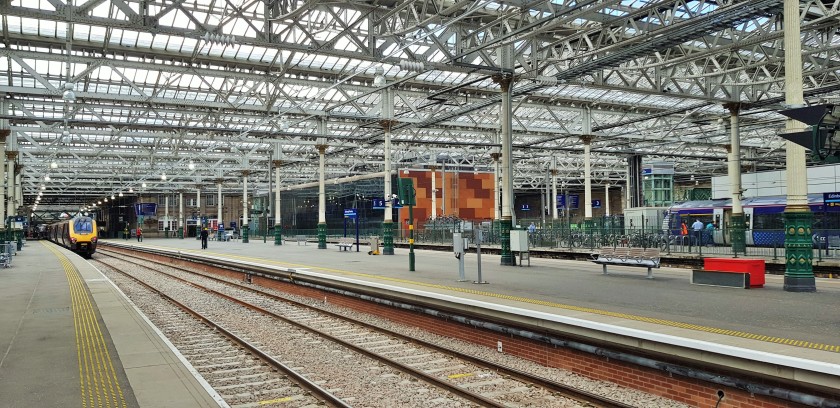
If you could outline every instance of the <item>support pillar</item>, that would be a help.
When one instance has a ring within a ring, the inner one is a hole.
[[[179,191],[179,204],[178,227],[178,231],[177,235],[179,239],[184,239],[184,210],[183,191]]]
[[[241,229],[242,233],[242,243],[249,243],[249,224],[248,220],[250,208],[248,200],[248,176],[251,170],[242,170],[243,184],[243,217]]]
[[[3,181],[5,180],[5,170],[6,144],[7,139],[11,138],[11,134],[8,119],[0,119],[0,228],[3,228],[3,233],[5,233],[6,208],[5,203],[5,185]],[[0,115],[4,115],[8,114],[9,103],[7,102],[6,95],[0,95]],[[4,243],[4,235],[0,234],[0,243]]]
[[[510,245],[510,231],[512,227],[513,213],[512,209],[514,204],[513,196],[512,157],[512,111],[511,90],[514,80],[511,74],[501,74],[493,77],[494,81],[500,84],[502,95],[500,110],[501,126],[501,145],[502,149],[500,158],[502,159],[501,172],[501,195],[502,199],[500,225],[500,235],[501,257],[500,264],[510,266],[515,265],[515,260]]]
[[[274,160],[273,162],[275,173],[275,212],[274,241],[274,245],[278,246],[282,244],[282,229],[281,212],[280,187],[280,165],[283,163],[279,160]]]
[[[16,215],[16,210],[14,205],[16,193],[15,192],[15,162],[18,152],[16,151],[6,151],[7,166],[6,173],[7,187],[6,214],[8,218]]]
[[[812,230],[813,216],[807,202],[807,180],[805,148],[789,141],[786,144],[786,169],[787,205],[784,212],[785,226],[785,247],[786,269],[784,279],[784,290],[791,292],[816,292],[816,284],[813,272],[813,257]],[[786,105],[792,107],[803,106],[801,45],[800,32],[800,2],[796,0],[784,0],[784,22],[785,80]],[[805,125],[789,118],[786,123],[786,132],[802,131]]]
[[[436,181],[436,166],[430,166],[431,182],[431,219],[434,220],[437,218],[437,202],[436,198],[437,194]]]
[[[223,240],[221,234],[224,227],[224,222],[222,217],[223,211],[223,206],[222,185],[224,180],[220,178],[215,180],[217,187],[217,240],[219,241]]]
[[[202,219],[201,210],[201,186],[197,184],[196,189],[196,202],[198,222],[198,227],[197,236],[200,236],[200,232],[204,229],[204,223]]]
[[[591,165],[591,142],[594,136],[590,135],[584,135],[579,137],[584,145],[584,210],[584,230],[591,231],[593,227],[592,194]],[[588,119],[584,119],[585,123],[589,123]]]
[[[551,173],[552,183],[550,203],[552,210],[552,218],[553,222],[556,222],[558,218],[557,197],[557,173],[558,175],[556,157],[552,157],[552,162]]]
[[[393,126],[397,124],[393,117],[393,87],[388,87],[382,90],[380,117],[381,117],[380,124],[384,131],[384,199],[385,203],[383,226],[383,255],[394,255],[393,232],[394,228],[393,221],[393,206],[391,181],[392,177],[391,172],[391,134]]]
[[[384,157],[385,165],[384,170],[385,174],[384,179],[384,199],[385,203],[383,226],[383,255],[394,255],[394,250],[393,235],[394,231],[393,218],[393,205],[391,179],[391,129],[395,122],[391,120],[383,120],[379,122],[385,131],[384,135]]]
[[[165,238],[169,238],[170,225],[169,218],[169,196],[168,193],[165,197],[165,205],[164,226]]]
[[[494,218],[497,222],[501,220],[500,193],[500,164],[501,154],[497,151],[491,152],[491,158],[493,159],[494,167],[493,196],[494,214]]]
[[[728,149],[730,154],[728,169],[731,187],[732,213],[730,220],[730,237],[734,254],[741,253],[745,253],[746,245],[746,241],[745,232],[746,228],[742,202],[740,147],[739,124],[739,116],[740,103],[732,103],[724,105],[730,112],[730,127],[731,143]]]
[[[316,147],[319,153],[319,186],[318,201],[319,205],[317,231],[318,245],[318,249],[327,249],[326,238],[327,233],[326,212],[325,181],[325,153],[327,146],[325,140],[319,138],[318,143]],[[323,119],[319,119],[319,128],[323,122]],[[318,132],[322,134],[324,132]]]

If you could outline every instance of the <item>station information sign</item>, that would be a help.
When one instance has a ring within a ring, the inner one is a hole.
[[[347,218],[353,218],[353,219],[357,218],[357,209],[353,208],[351,209],[344,209],[344,217]]]
[[[831,192],[827,193],[823,193],[824,207],[825,211],[840,211],[840,192]]]
[[[568,198],[568,204],[569,202],[568,209],[579,209],[579,195],[557,195],[557,205],[558,209],[566,208],[567,196]]]

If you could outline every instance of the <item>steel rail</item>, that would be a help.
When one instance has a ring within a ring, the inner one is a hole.
[[[180,308],[187,313],[214,329],[220,332],[230,340],[240,345],[273,367],[279,370],[287,376],[294,382],[311,392],[319,399],[330,406],[338,408],[352,408],[352,406],[335,396],[325,389],[316,384],[289,367],[275,359],[246,340],[236,335],[217,323],[214,322],[205,316],[139,279],[109,264],[108,267],[128,277]]]
[[[340,345],[360,354],[367,356],[382,363],[390,366],[449,392],[486,407],[504,408],[507,406],[467,390],[428,374],[355,345],[335,337],[329,334],[290,319],[232,296],[214,290],[197,283],[160,271],[155,271],[166,276],[250,309],[264,314],[304,330]]]
[[[139,259],[204,277],[211,280],[265,296],[277,301],[316,311],[382,333],[419,346],[428,348],[436,351],[471,363],[483,368],[499,372],[523,382],[537,385],[574,400],[585,402],[597,407],[610,408],[632,408],[633,406],[539,376],[499,364],[492,363],[471,355],[448,349],[433,343],[411,337],[330,311],[325,310],[303,303],[247,286],[227,281],[217,277],[157,261],[151,260],[120,252],[121,255]],[[173,278],[193,284],[178,277]],[[115,253],[111,249],[104,252]]]

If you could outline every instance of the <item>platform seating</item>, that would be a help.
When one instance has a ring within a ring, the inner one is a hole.
[[[305,235],[296,235],[286,241],[293,241],[297,242],[298,246],[302,243],[301,242],[305,245],[307,245],[307,236]]]
[[[647,268],[647,279],[653,279],[652,268],[660,268],[660,250],[652,248],[647,249],[627,247],[611,247],[602,247],[598,254],[592,254],[592,262],[603,265],[603,274],[607,275],[607,265],[631,266]]]
[[[337,246],[338,246],[340,250],[345,250],[349,251],[355,243],[354,239],[350,237],[341,237],[338,241]]]

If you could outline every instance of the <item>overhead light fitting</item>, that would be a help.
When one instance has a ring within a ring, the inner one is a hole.
[[[193,170],[195,169],[195,165],[193,161],[191,160],[190,159],[188,166],[189,170]]]
[[[55,169],[59,166],[58,165],[56,161],[52,161],[50,164],[50,168]]]
[[[166,181],[167,179],[167,177],[165,173],[161,174],[161,177],[160,177],[162,181]]]
[[[130,187],[128,191],[129,193],[133,193],[133,188]],[[122,193],[121,194],[122,196]]]
[[[50,181],[51,179],[49,175],[45,175],[44,177],[44,181]]]
[[[107,204],[108,201],[108,198],[106,197],[105,196],[104,200]]]
[[[121,190],[119,193],[119,197],[123,197],[123,193]]]
[[[146,186],[147,186],[145,182],[141,184],[142,188],[146,188]]]

